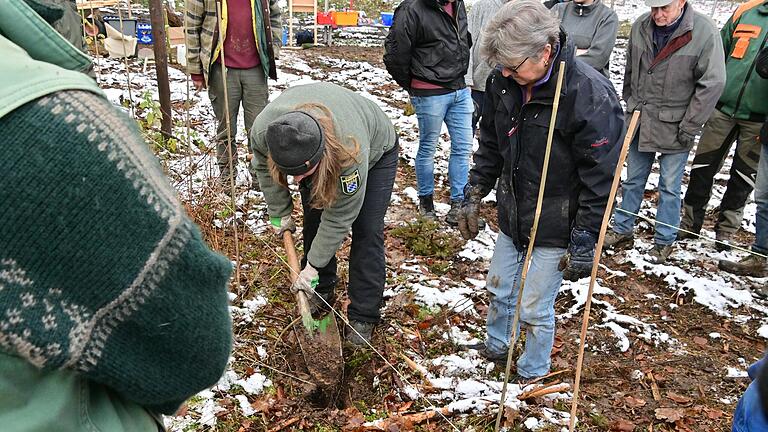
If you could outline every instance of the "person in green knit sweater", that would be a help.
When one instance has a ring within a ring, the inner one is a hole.
[[[89,61],[21,0],[7,0],[0,15],[0,129],[4,138],[0,151],[0,320],[0,428],[4,431],[156,431],[162,428],[161,414],[172,415],[188,397],[216,383],[225,369],[231,349],[232,330],[228,309],[227,288],[232,266],[226,258],[211,251],[188,216],[132,120],[112,105],[89,77],[73,70],[85,70]]]
[[[278,235],[296,229],[291,215],[293,207],[287,177],[299,184],[304,217],[302,270],[291,289],[307,291],[313,311],[335,302],[334,288],[338,280],[336,272],[336,253],[351,228],[352,240],[350,253],[348,290],[350,302],[348,314],[353,331],[348,331],[347,340],[356,346],[369,342],[374,325],[379,322],[386,272],[383,230],[397,168],[398,156],[397,136],[389,118],[375,103],[351,91],[331,83],[317,83],[288,88],[258,115],[251,129],[250,143],[254,156],[253,165],[266,200],[272,225]]]

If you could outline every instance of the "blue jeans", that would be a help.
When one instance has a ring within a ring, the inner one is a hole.
[[[688,151],[679,153],[659,155],[660,172],[659,187],[659,203],[656,215],[658,221],[673,226],[674,228],[659,224],[655,226],[654,243],[662,245],[670,245],[675,241],[680,221],[681,197],[681,182],[688,156]],[[639,152],[638,147],[638,139],[636,135],[628,150],[627,163],[627,178],[622,184],[622,201],[619,208],[637,214],[640,209],[647,180],[657,153],[649,152]],[[614,211],[614,223],[613,230],[620,234],[632,234],[634,227],[636,216],[618,210]]]
[[[760,394],[757,385],[757,375],[760,371],[761,366],[764,366],[766,358],[764,358],[750,366],[748,370],[750,378],[752,381],[738,403],[733,417],[732,432],[755,432],[768,430],[768,418],[762,407]]]
[[[768,254],[768,144],[764,143],[762,147],[754,194],[757,207],[755,226],[756,230],[755,241],[752,248],[757,253]]]
[[[517,373],[521,376],[528,378],[543,376],[549,372],[551,361],[550,356],[554,341],[555,327],[555,318],[554,303],[562,282],[562,273],[558,269],[558,264],[566,250],[562,248],[538,247],[533,249],[533,255],[528,272],[521,305],[520,321],[527,329],[524,352],[517,362]],[[499,232],[486,283],[486,287],[490,296],[490,305],[488,310],[486,348],[493,353],[502,353],[508,350],[525,254],[517,250],[511,238]]]
[[[419,146],[415,162],[415,167],[418,191],[419,196],[433,195],[434,189],[434,156],[443,121],[446,125],[451,139],[451,147],[448,171],[451,198],[452,202],[463,200],[463,190],[468,180],[469,166],[472,148],[472,129],[471,122],[474,109],[469,87],[443,95],[431,96],[412,96],[411,100],[417,116],[419,129]]]

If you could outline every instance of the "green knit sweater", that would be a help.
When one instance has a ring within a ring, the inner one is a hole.
[[[232,263],[209,250],[192,221],[186,215],[155,158],[143,142],[134,123],[103,98],[84,91],[60,91],[25,104],[0,119],[3,140],[0,150],[0,317],[0,349],[45,370],[70,369],[153,411],[170,414],[189,396],[215,383],[225,368],[231,348],[231,328],[226,289]]]

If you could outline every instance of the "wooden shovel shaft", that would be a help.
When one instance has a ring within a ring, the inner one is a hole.
[[[586,334],[587,332],[592,297],[606,232],[612,212],[612,208],[618,186],[629,146],[634,137],[640,113],[640,110],[633,112],[620,153],[601,226],[595,250],[595,257],[593,263],[588,291],[585,304],[580,335],[580,343],[575,377],[571,412],[569,424],[569,432],[573,432],[576,424],[576,413],[578,405],[579,388],[584,355]]]
[[[292,233],[286,230],[283,234],[284,247],[286,248],[287,260],[290,267],[290,279],[292,283],[296,281],[301,270],[293,239]],[[298,307],[302,318],[311,317],[311,312],[308,300],[306,294],[302,291],[298,291],[296,295]]]

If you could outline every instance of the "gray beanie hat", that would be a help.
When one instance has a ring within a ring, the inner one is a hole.
[[[280,116],[268,125],[266,133],[266,141],[272,160],[283,174],[295,176],[304,174],[318,163],[323,154],[325,143],[322,129],[314,117],[303,111],[290,111]]]

